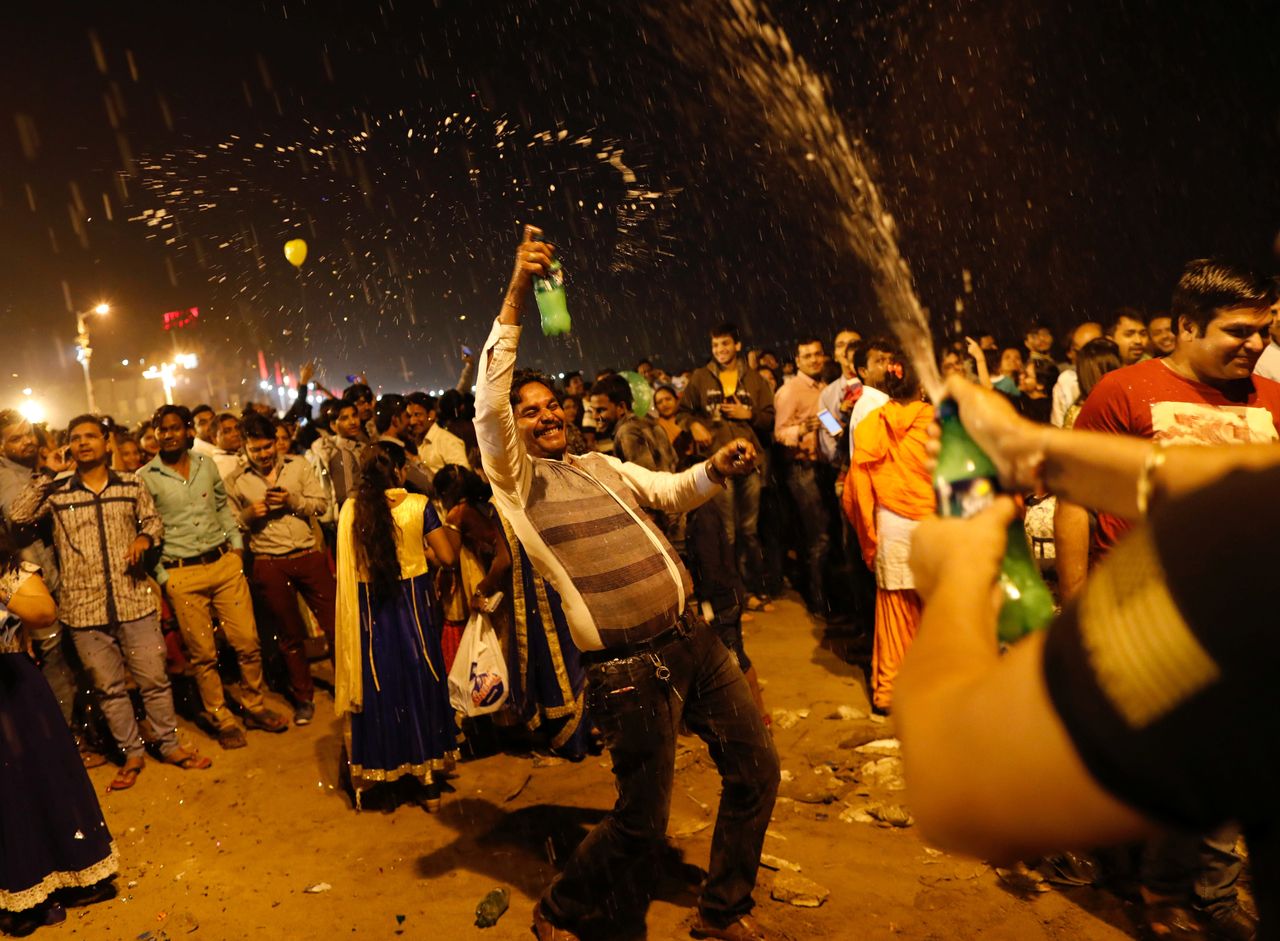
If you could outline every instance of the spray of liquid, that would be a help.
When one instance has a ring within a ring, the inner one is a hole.
[[[927,317],[915,293],[910,270],[898,247],[894,222],[869,171],[864,145],[850,134],[830,104],[827,84],[792,47],[786,34],[757,0],[683,0],[650,8],[655,21],[663,26],[676,59],[700,74],[704,89],[724,112],[745,121],[763,122],[767,138],[801,177],[820,180],[829,190],[840,238],[869,271],[878,302],[929,396],[937,402],[943,393]]]

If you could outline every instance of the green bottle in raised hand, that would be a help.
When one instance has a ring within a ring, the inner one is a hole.
[[[1001,491],[996,466],[963,428],[955,401],[947,400],[939,405],[937,413],[941,428],[941,447],[934,475],[934,484],[938,499],[938,514],[945,517],[970,517],[988,506]],[[1031,554],[1021,519],[1016,518],[1010,523],[999,582],[1004,597],[998,621],[998,639],[1009,643],[1046,626],[1054,616],[1053,598]]]
[[[547,277],[535,276],[533,285],[535,299],[539,310],[543,335],[554,337],[569,334],[571,327],[570,315],[567,309],[564,281],[564,270],[559,260],[555,259],[551,263]]]

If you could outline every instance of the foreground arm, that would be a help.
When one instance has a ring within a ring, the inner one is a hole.
[[[1090,526],[1088,512],[1084,507],[1061,498],[1056,501],[1054,520],[1055,557],[1062,599],[1065,603],[1075,597],[1083,587],[1088,573],[1090,541]]]
[[[911,807],[927,837],[939,846],[998,861],[1017,859],[1052,849],[1095,846],[1138,838],[1154,831],[1155,825],[1103,789],[1087,770],[1050,700],[1043,670],[1044,631],[1029,637],[1001,659],[996,646],[997,597],[995,587],[1007,526],[1015,511],[1011,500],[1003,499],[971,520],[925,520],[913,540],[912,566],[925,606],[921,628],[895,686],[895,720],[900,733]]]
[[[964,427],[996,463],[1004,481],[1022,489],[1041,485],[1067,500],[1130,520],[1138,518],[1137,484],[1153,447],[1150,441],[1113,434],[1057,429],[1032,423],[1020,416],[1004,398],[952,376],[947,383],[947,394],[956,400]],[[1270,444],[1207,447],[1194,446],[1169,448],[1164,463],[1152,476],[1152,499],[1173,498],[1192,492],[1237,469],[1264,469],[1280,462],[1280,448]]]
[[[0,587],[0,603],[23,622],[23,627],[28,631],[43,629],[52,624],[56,618],[56,605],[43,580],[34,569],[18,575],[15,588],[11,595],[4,589]],[[6,576],[6,582],[11,580]]]

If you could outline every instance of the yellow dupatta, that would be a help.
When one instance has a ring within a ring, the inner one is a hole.
[[[360,583],[365,580],[355,564],[354,501],[348,498],[339,512],[337,539],[337,590],[335,628],[335,712],[340,717],[348,713],[361,711],[363,703],[362,660],[360,625]],[[413,578],[428,571],[423,543],[422,518],[427,502],[425,497],[396,488],[386,491],[396,529],[396,546],[402,578]]]
[[[360,712],[363,704],[362,671],[360,643],[360,626],[359,583],[356,570],[354,539],[354,502],[348,498],[341,508],[338,519],[336,560],[337,584],[335,627],[335,679],[334,700],[335,712],[340,717],[350,712]]]

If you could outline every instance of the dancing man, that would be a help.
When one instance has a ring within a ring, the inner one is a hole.
[[[581,926],[600,917],[616,917],[622,881],[665,835],[673,786],[675,745],[682,721],[707,742],[724,782],[707,877],[693,931],[696,937],[749,941],[766,937],[749,913],[760,853],[779,783],[778,757],[738,664],[688,600],[692,583],[676,552],[644,512],[644,506],[675,513],[691,510],[710,499],[728,478],[755,472],[757,448],[742,438],[724,445],[707,461],[680,474],[656,472],[600,454],[566,455],[565,417],[549,378],[514,369],[523,311],[534,274],[546,274],[555,250],[527,225],[504,303],[480,359],[475,426],[483,463],[497,503],[538,571],[559,593],[571,631],[586,664],[589,708],[611,752],[619,797],[611,813],[583,841],[533,911],[533,927],[540,941],[574,941]]]

